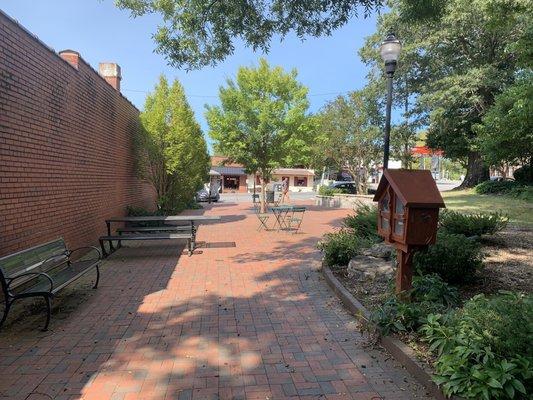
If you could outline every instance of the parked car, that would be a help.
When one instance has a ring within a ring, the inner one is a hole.
[[[514,179],[513,178],[497,176],[492,176],[491,178],[490,176],[490,181],[502,182],[503,181],[514,181]]]
[[[205,202],[209,201],[209,191],[204,188],[198,191],[195,196],[195,200],[198,202]],[[220,195],[217,191],[216,194],[212,194],[211,197],[211,201],[216,202],[220,199]]]
[[[357,187],[355,183],[356,182],[337,181],[333,182],[330,186],[330,188],[335,189],[340,189],[344,192],[342,193],[353,194],[357,194]]]

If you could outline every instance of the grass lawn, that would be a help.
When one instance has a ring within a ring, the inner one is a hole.
[[[461,191],[447,191],[441,193],[444,199],[447,208],[454,210],[465,212],[483,212],[500,211],[508,215],[512,224],[530,227],[533,227],[533,203],[501,195],[480,195],[475,193],[474,190],[465,190]]]

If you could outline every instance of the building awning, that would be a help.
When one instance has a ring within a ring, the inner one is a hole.
[[[213,170],[221,174],[222,175],[234,175],[238,176],[247,175],[243,168],[241,167],[233,167],[217,166],[213,166],[212,169]]]
[[[313,176],[315,175],[314,170],[299,168],[279,168],[272,171],[273,174],[276,175],[301,176]]]

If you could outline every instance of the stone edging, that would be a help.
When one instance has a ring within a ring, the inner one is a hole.
[[[408,346],[394,337],[388,336],[380,336],[380,343],[398,362],[402,364],[413,377],[428,390],[429,394],[438,400],[448,400],[439,388],[433,381],[431,377],[431,372],[428,367],[424,366],[416,357],[413,350]],[[328,267],[323,266],[322,271],[326,281],[331,288],[351,313],[365,320],[366,323],[370,323],[369,320],[370,312],[345,288]],[[453,396],[452,400],[461,400],[461,398]]]

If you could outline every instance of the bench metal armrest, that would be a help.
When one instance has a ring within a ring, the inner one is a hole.
[[[53,289],[53,281],[51,277],[47,274],[43,272],[26,272],[9,278],[9,282],[7,284],[7,289],[9,290],[12,283],[16,280],[22,277],[34,275],[43,276],[49,281],[50,285],[50,293]]]
[[[80,247],[68,252],[67,253],[68,258],[70,259],[71,255],[76,252],[81,251],[79,250],[89,249],[89,251],[95,251],[97,255],[98,255],[97,260],[101,260],[102,259],[102,255],[101,250],[93,246],[83,246],[85,247]],[[87,254],[89,253],[88,251]]]

